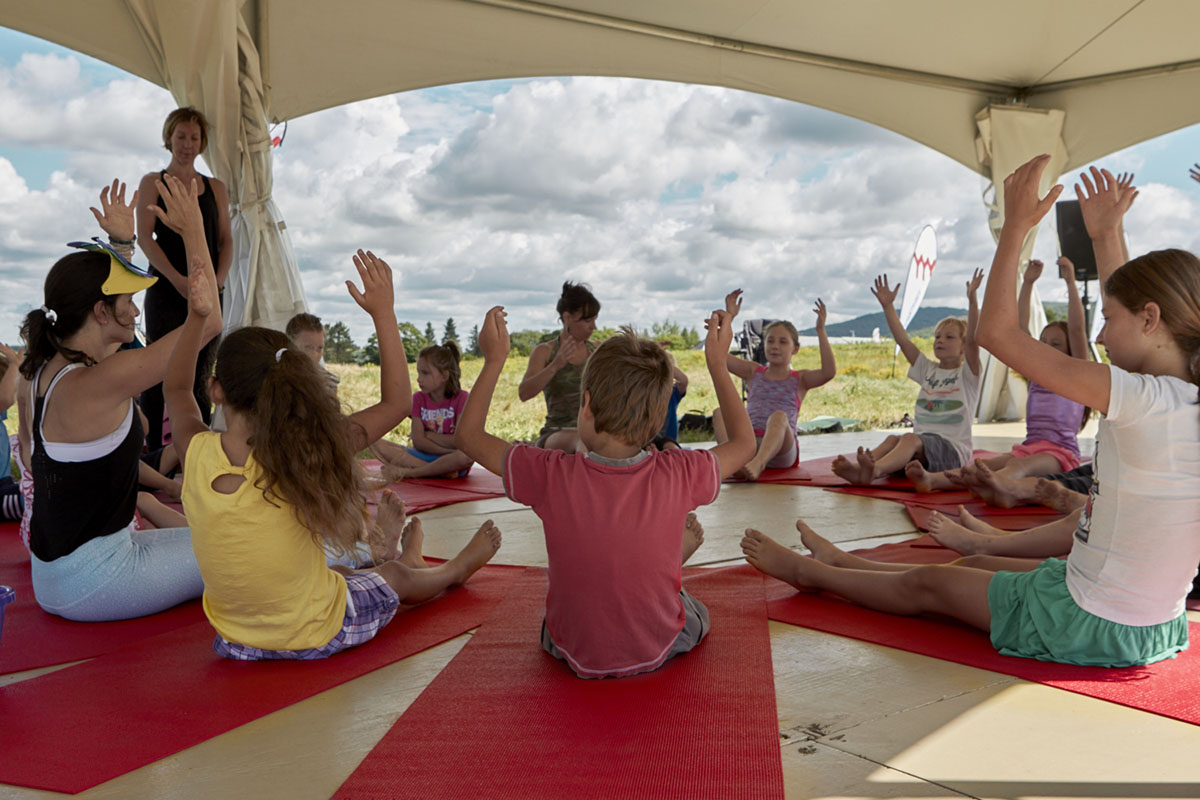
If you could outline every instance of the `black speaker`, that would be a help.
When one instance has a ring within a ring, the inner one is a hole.
[[[1057,227],[1061,254],[1069,259],[1074,266],[1076,280],[1080,281],[1097,280],[1098,274],[1094,252],[1090,238],[1084,224],[1078,200],[1067,200],[1056,203]]]

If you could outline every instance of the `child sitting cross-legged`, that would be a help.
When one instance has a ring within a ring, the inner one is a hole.
[[[751,419],[758,445],[756,455],[733,477],[744,480],[757,481],[764,469],[789,468],[798,463],[797,417],[803,400],[809,390],[824,385],[836,377],[836,363],[825,329],[826,307],[818,297],[814,309],[817,319],[816,328],[820,345],[821,368],[816,370],[791,370],[791,359],[799,351],[798,332],[787,320],[776,320],[766,325],[763,331],[766,367],[728,353],[726,357],[727,369],[747,383],[747,411]],[[741,306],[741,289],[726,295],[726,312],[735,317]],[[721,410],[717,409],[712,416],[716,441],[721,442],[727,436]]]
[[[420,389],[413,397],[411,437],[414,447],[409,448],[382,439],[372,445],[371,451],[383,461],[382,475],[389,483],[406,478],[433,477],[461,478],[467,475],[473,463],[469,457],[454,448],[455,428],[469,394],[461,386],[460,352],[454,340],[448,340],[444,345],[429,345],[420,351],[417,361],[418,384]]]
[[[502,477],[509,498],[532,507],[542,521],[549,559],[549,590],[541,644],[551,655],[565,660],[579,677],[625,676],[654,670],[670,658],[694,648],[710,628],[706,607],[682,589],[681,566],[701,544],[703,531],[691,509],[715,501],[722,479],[737,470],[753,455],[755,442],[749,419],[724,364],[732,337],[728,313],[716,310],[707,322],[706,359],[730,439],[709,450],[645,449],[663,421],[672,384],[671,362],[659,344],[639,338],[628,329],[604,342],[589,358],[582,373],[578,433],[587,453],[568,453],[509,443],[484,431],[488,408],[511,345],[502,307],[489,310],[478,339],[485,361],[457,428],[456,446],[488,470]]]

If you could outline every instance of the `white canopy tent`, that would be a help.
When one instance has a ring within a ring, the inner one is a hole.
[[[941,0],[845,0],[837,4],[783,0],[560,0],[554,4],[512,0],[192,0],[0,0],[0,23],[99,58],[169,89],[179,103],[197,105],[216,124],[208,164],[231,188],[237,245],[227,323],[280,325],[305,302],[278,212],[271,201],[271,172],[267,125],[332,106],[394,92],[472,80],[557,75],[627,76],[718,85],[782,97],[840,112],[901,133],[957,160],[999,184],[1015,166],[1039,152],[1054,154],[1046,180],[1125,146],[1200,121],[1200,104],[1184,100],[1200,96],[1200,42],[1194,35],[1195,6],[1187,0],[1019,0],[987,5]],[[1000,379],[984,390],[980,418],[1010,414],[1019,401],[1001,398]],[[997,231],[1002,198],[993,197],[991,223]]]

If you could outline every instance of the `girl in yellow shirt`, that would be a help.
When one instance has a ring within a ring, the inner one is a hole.
[[[191,391],[205,319],[219,307],[213,270],[194,267],[189,276],[189,313],[163,385],[176,448],[184,468],[183,500],[192,529],[193,545],[205,586],[203,608],[218,634],[213,650],[239,660],[322,658],[370,639],[392,619],[399,605],[423,602],[464,581],[493,556],[501,543],[500,531],[488,520],[459,554],[444,564],[429,567],[421,556],[421,530],[416,519],[405,528],[403,505],[390,491],[383,495],[376,525],[370,523],[359,487],[361,475],[354,455],[408,416],[412,397],[404,351],[394,313],[391,270],[383,260],[360,249],[354,259],[364,289],[346,282],[352,298],[373,318],[381,356],[381,401],[368,408],[344,417],[321,372],[280,332],[252,326],[235,331],[222,341],[209,391],[214,402],[223,406],[228,430],[218,435],[205,426]],[[378,566],[362,571],[326,566],[326,551],[348,553],[365,537],[384,558]]]

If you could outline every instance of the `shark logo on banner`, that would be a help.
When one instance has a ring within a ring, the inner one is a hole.
[[[901,323],[906,329],[914,317],[925,295],[937,262],[937,252],[936,235],[932,226],[926,225],[922,230],[917,240],[910,261],[906,279],[903,285],[904,292],[899,314]],[[898,344],[894,352],[898,354],[900,349]]]

